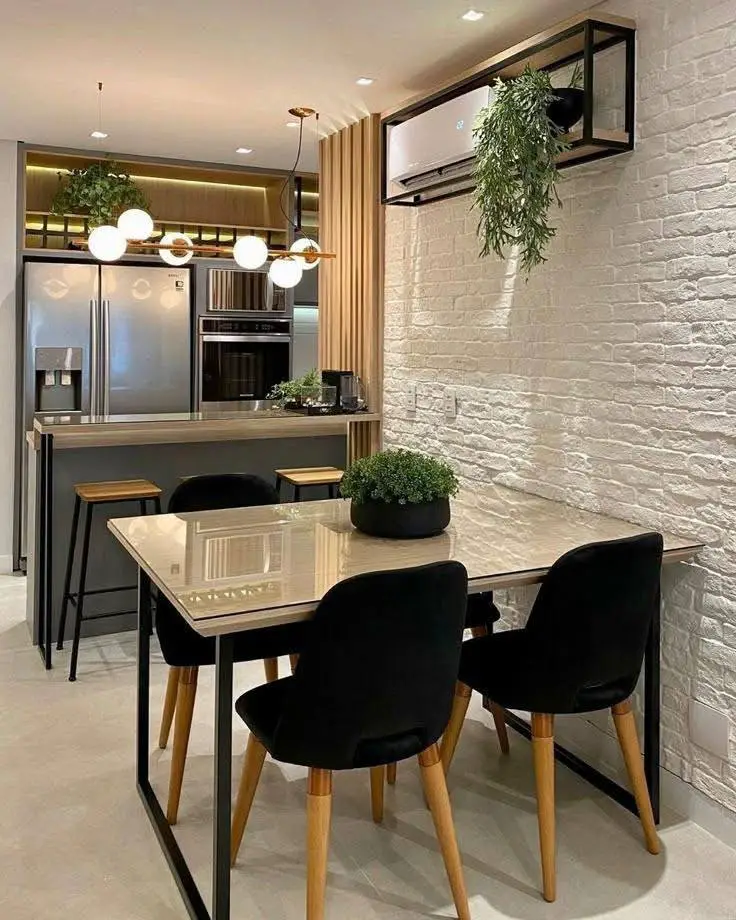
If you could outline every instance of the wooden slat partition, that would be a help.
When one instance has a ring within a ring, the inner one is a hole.
[[[383,294],[383,207],[380,203],[380,115],[372,115],[323,139],[320,144],[320,244],[325,250],[337,253],[337,260],[323,262],[320,267],[319,292],[319,359],[321,368],[352,370],[366,383],[369,407],[373,413],[382,411]],[[349,460],[372,453],[381,447],[381,423],[375,421],[352,425],[349,446]]]

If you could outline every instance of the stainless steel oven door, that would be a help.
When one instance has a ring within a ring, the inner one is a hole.
[[[286,312],[287,304],[285,290],[274,285],[267,272],[226,269],[210,269],[208,275],[207,312],[221,315],[225,313],[257,313],[282,314]]]
[[[235,404],[265,399],[274,385],[288,379],[290,366],[290,335],[276,333],[272,334],[252,334],[247,336],[230,334],[200,334],[199,339],[199,367],[200,371],[199,394],[201,407],[230,404],[235,408]]]

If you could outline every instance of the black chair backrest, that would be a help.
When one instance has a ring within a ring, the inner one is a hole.
[[[317,610],[284,705],[274,740],[273,756],[289,762],[335,770],[388,763],[417,754],[439,739],[449,719],[459,664],[467,596],[467,571],[459,562],[444,562],[415,568],[364,574],[340,582],[325,595]]]
[[[553,677],[558,695],[567,695],[571,702],[580,696],[594,698],[599,691],[602,699],[614,688],[622,698],[633,691],[641,670],[647,637],[654,613],[660,602],[660,573],[663,551],[662,534],[648,533],[634,537],[585,545],[568,552],[556,561],[543,582],[527,622],[526,630],[544,652],[543,665]]]
[[[197,475],[182,482],[174,491],[168,504],[168,513],[181,513],[274,504],[279,502],[276,490],[258,476],[246,474]],[[181,616],[163,595],[159,595],[157,603],[156,629],[164,659],[170,666],[193,666],[214,660],[214,641],[199,635]]]
[[[279,499],[275,489],[260,476],[233,473],[229,474],[202,475],[189,478],[177,486],[170,499],[167,510],[171,513],[181,513],[255,506],[279,503]]]

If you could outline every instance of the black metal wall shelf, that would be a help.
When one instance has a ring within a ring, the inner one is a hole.
[[[634,145],[636,25],[634,21],[613,15],[589,11],[580,14],[530,38],[485,61],[434,91],[384,114],[381,121],[381,183],[383,204],[416,206],[464,194],[472,190],[472,159],[427,173],[427,184],[409,191],[388,180],[387,170],[389,133],[392,128],[471,91],[490,84],[498,78],[509,79],[519,75],[528,64],[539,70],[554,71],[582,60],[585,92],[582,126],[567,135],[571,148],[558,161],[559,169],[633,150]],[[595,55],[618,45],[624,45],[623,129],[605,129],[594,125],[594,105]]]

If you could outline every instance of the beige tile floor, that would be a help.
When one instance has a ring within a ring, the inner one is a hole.
[[[78,683],[69,685],[65,677],[68,651],[57,656],[58,667],[47,675],[29,644],[24,619],[24,581],[0,577],[0,919],[5,920],[185,920],[186,914],[135,791],[133,779],[135,672],[132,634],[83,642]],[[558,772],[559,899],[553,906],[545,904],[538,893],[539,871],[529,743],[513,735],[511,758],[501,758],[484,712],[473,708],[451,773],[451,793],[474,919],[572,920],[595,917],[622,920],[734,920],[736,916],[736,853],[695,825],[668,813],[662,826],[663,855],[651,858],[643,849],[636,819],[562,768]],[[388,792],[386,825],[377,828],[370,820],[368,777],[359,772],[336,777],[327,920],[407,920],[453,916],[447,884],[413,763],[400,765],[398,785]],[[267,761],[238,867],[233,875],[233,920],[295,920],[304,916],[305,771]],[[177,834],[201,885],[209,891],[213,699],[209,674],[202,677]],[[152,773],[160,796],[164,796],[170,752],[152,753]],[[159,658],[153,668],[153,713],[159,715],[166,670]],[[239,690],[262,679],[260,665],[244,665],[237,668],[236,681]],[[246,734],[238,726],[235,741],[238,773]]]

